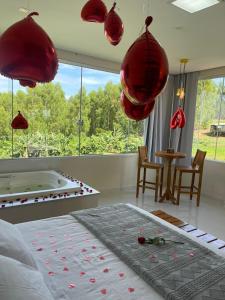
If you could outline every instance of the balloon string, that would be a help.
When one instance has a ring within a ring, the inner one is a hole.
[[[147,12],[147,16],[146,16],[147,18],[149,14],[150,16],[150,0],[149,1],[147,0],[148,1]]]
[[[33,15],[37,15],[38,17],[39,13],[37,12],[31,12],[30,15],[29,13],[27,17],[32,17]]]

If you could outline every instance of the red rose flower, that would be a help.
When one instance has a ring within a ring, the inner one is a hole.
[[[144,244],[146,240],[145,237],[138,237],[138,240],[139,244]]]

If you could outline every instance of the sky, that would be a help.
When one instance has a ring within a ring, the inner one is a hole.
[[[81,81],[81,67],[65,64],[60,63],[58,71],[53,82],[59,82],[63,88],[66,98],[68,98],[73,95],[77,93],[80,89]],[[83,85],[89,93],[92,90],[96,90],[100,87],[104,87],[107,82],[111,81],[116,84],[120,82],[120,78],[119,74],[117,74],[85,68],[83,68]],[[12,84],[11,80],[1,75],[0,76],[0,92],[4,92],[11,91]],[[18,89],[23,90],[27,90],[19,85],[18,81],[14,81],[14,91],[15,93]]]

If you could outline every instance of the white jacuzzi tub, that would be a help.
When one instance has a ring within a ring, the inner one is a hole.
[[[79,192],[81,189],[79,183],[70,180],[55,171],[51,170],[49,171],[20,172],[16,173],[0,173],[0,203],[4,200],[13,200],[17,199],[41,197],[51,194],[58,194],[68,192]]]

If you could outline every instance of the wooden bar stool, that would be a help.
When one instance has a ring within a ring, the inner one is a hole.
[[[179,166],[175,167],[174,173],[173,184],[173,188],[172,192],[174,196],[174,194],[177,189],[177,203],[175,204],[179,205],[180,199],[180,195],[181,193],[190,194],[190,198],[192,201],[193,194],[197,194],[197,206],[199,206],[200,202],[201,189],[202,181],[203,169],[206,152],[202,151],[198,149],[195,156],[191,166],[189,167],[181,167]],[[191,185],[189,186],[182,186],[182,177],[183,173],[187,173],[192,174],[191,181]],[[195,186],[195,177],[196,173],[198,176],[198,184],[199,185]],[[176,185],[176,176],[178,172],[179,174],[178,185]]]
[[[158,196],[158,190],[160,187],[160,196],[162,196],[163,177],[164,169],[163,165],[155,163],[148,161],[147,154],[147,147],[145,146],[141,146],[139,147],[138,148],[138,163],[137,178],[136,195],[136,199],[139,195],[139,188],[142,187],[142,193],[144,193],[146,188],[148,189],[155,190],[155,202],[157,202]],[[146,170],[149,169],[155,170],[156,175],[156,179],[155,182],[147,181],[146,180]],[[141,170],[143,167],[143,179],[139,178],[141,177]]]

